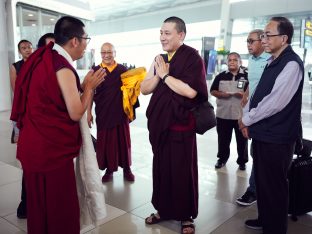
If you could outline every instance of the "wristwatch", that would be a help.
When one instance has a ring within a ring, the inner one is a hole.
[[[169,74],[168,74],[164,75],[164,77],[162,78],[162,82],[165,83],[166,78],[169,77]]]

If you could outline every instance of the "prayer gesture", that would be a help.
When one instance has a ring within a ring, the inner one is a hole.
[[[165,75],[169,73],[169,64],[165,62],[162,56],[161,55],[157,55],[159,56],[156,56],[155,61],[155,66],[156,74],[162,79]]]
[[[105,69],[104,69],[101,68],[96,71],[95,71],[92,69],[88,72],[84,79],[82,86],[84,90],[90,89],[93,90],[105,80],[104,76],[105,77],[107,75]]]

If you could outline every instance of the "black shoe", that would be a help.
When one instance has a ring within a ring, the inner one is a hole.
[[[240,164],[239,166],[239,170],[243,170],[242,171],[246,170],[246,165],[244,164]]]
[[[262,230],[262,226],[261,222],[257,219],[249,219],[251,220],[246,220],[245,222],[245,226],[251,229],[256,230]]]
[[[215,165],[215,168],[218,169],[219,169],[225,166],[225,165],[226,164],[221,161],[219,159]]]
[[[21,201],[17,209],[17,217],[20,219],[26,219],[27,217],[27,215],[26,202]]]
[[[245,206],[249,206],[256,202],[257,200],[256,196],[253,192],[247,191],[242,195],[242,197],[236,199],[236,202],[240,205]]]

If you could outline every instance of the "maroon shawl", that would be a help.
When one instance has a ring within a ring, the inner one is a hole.
[[[170,126],[174,124],[188,124],[190,111],[194,107],[200,103],[208,99],[208,95],[205,71],[203,60],[195,49],[183,44],[176,52],[170,62],[169,74],[174,77],[188,84],[192,88],[198,92],[196,97],[192,99],[187,98],[180,95],[171,90],[167,85],[162,82],[159,82],[152,95],[146,114],[148,121],[148,126],[151,144],[153,148],[154,154],[161,144],[160,140],[162,134],[166,134]]]
[[[21,161],[24,170],[36,172],[53,170],[63,166],[79,154],[79,150],[81,145],[81,139],[79,123],[70,119],[62,94],[57,81],[56,71],[66,67],[72,70],[76,74],[77,89],[80,89],[80,85],[79,78],[73,67],[69,64],[67,60],[52,49],[54,43],[51,43],[46,47],[41,48],[34,52],[23,66],[16,83],[16,88],[11,115],[11,119],[17,121],[21,130],[19,140],[17,147],[17,158]]]
[[[100,131],[104,129],[109,129],[122,124],[129,120],[123,110],[123,98],[121,89],[122,83],[120,75],[126,71],[128,71],[126,67],[120,64],[117,65],[117,66],[111,73],[106,69],[107,75],[104,82],[98,87],[96,89],[94,97],[96,118],[97,130]],[[97,67],[93,69],[97,70]]]

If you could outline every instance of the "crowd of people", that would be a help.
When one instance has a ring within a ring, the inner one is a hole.
[[[106,170],[101,180],[105,184],[113,179],[113,174],[121,166],[125,180],[135,182],[135,177],[131,170],[131,145],[129,119],[123,109],[122,74],[128,71],[126,67],[116,62],[116,51],[113,43],[105,42],[101,48],[102,62],[88,72],[81,83],[72,62],[83,56],[90,39],[82,22],[74,17],[66,16],[58,19],[53,33],[46,34],[40,38],[37,50],[33,52],[32,43],[22,39],[17,48],[23,59],[11,65],[10,72],[11,85],[14,96],[11,118],[13,122],[12,143],[17,143],[17,158],[21,162],[23,173],[21,202],[17,210],[18,218],[27,218],[28,233],[80,233],[80,214],[73,162],[83,145],[79,123],[86,112],[89,128],[93,123],[92,105],[94,101],[97,131],[95,148],[99,170]],[[250,153],[253,163],[247,191],[235,201],[240,205],[247,206],[257,201],[258,219],[246,220],[245,226],[254,229],[262,229],[264,234],[287,234],[288,196],[287,172],[290,166],[296,140],[300,137],[301,121],[300,122],[304,68],[300,58],[292,49],[291,44],[294,30],[291,22],[286,17],[272,17],[264,29],[251,30],[246,40],[250,56],[247,68],[243,67],[240,54],[233,51],[227,55],[227,70],[216,75],[210,88],[210,94],[216,97],[216,111],[218,143],[216,170],[225,166],[230,156],[230,146],[233,128],[235,133],[239,170],[245,170],[248,159],[248,139],[252,139]],[[181,233],[196,233],[194,220],[198,214],[198,181],[197,148],[195,128],[195,118],[191,110],[208,99],[208,91],[204,61],[195,49],[185,44],[186,28],[185,22],[180,18],[173,16],[164,20],[160,30],[160,43],[165,54],[156,55],[145,78],[140,85],[141,93],[145,95],[152,94],[146,113],[149,136],[153,154],[153,190],[151,202],[156,211],[144,219],[147,226],[167,220],[181,221]]]

